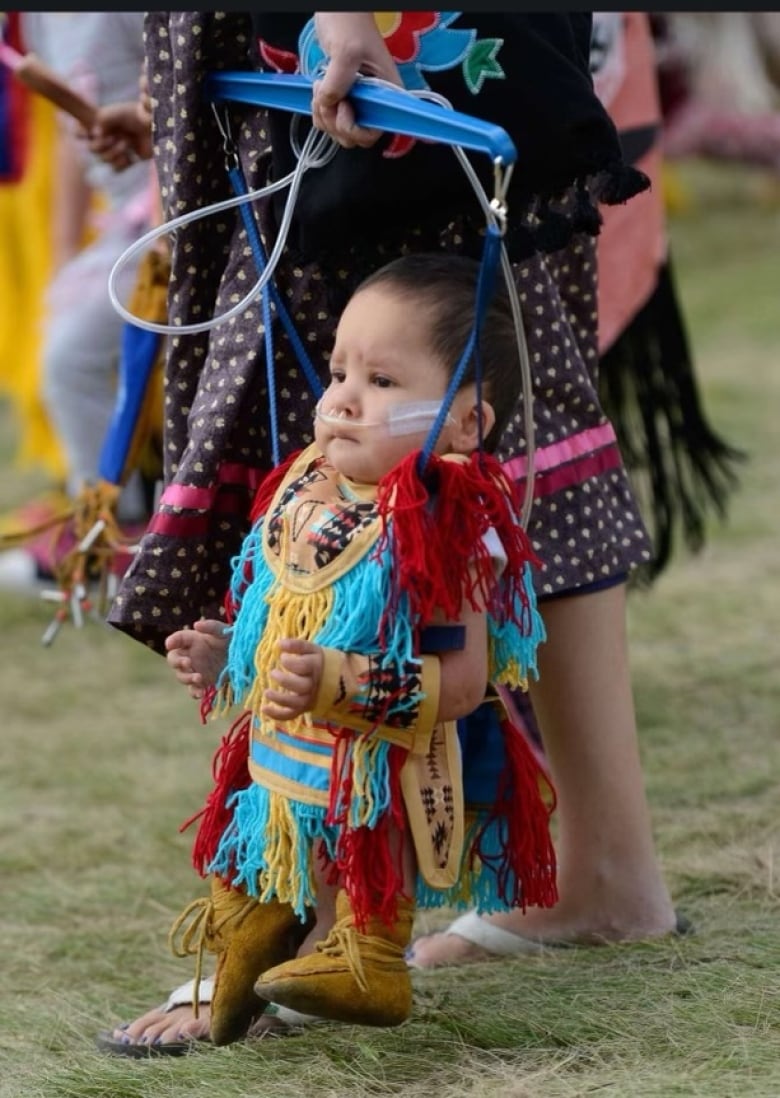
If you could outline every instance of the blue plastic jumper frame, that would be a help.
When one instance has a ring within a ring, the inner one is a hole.
[[[495,217],[488,220],[477,288],[474,326],[451,380],[439,412],[420,455],[419,472],[424,471],[477,345],[481,322],[492,295],[500,259],[501,239],[506,227],[505,191],[518,153],[512,141],[501,127],[410,94],[402,89],[358,78],[349,93],[358,125],[447,144],[490,155],[494,167],[495,193],[489,206]],[[234,101],[311,116],[313,80],[307,76],[239,70],[210,73],[205,82],[205,95],[212,102],[219,123],[218,104]],[[270,335],[271,327],[270,300],[274,302],[280,320],[290,337],[316,396],[322,388],[272,283],[268,283],[270,293],[263,295],[263,314],[266,342],[273,456],[275,465],[279,461]],[[252,210],[244,203],[241,212],[259,271],[265,267],[266,259]],[[247,193],[237,155],[228,161],[228,173],[236,193]],[[480,372],[478,358],[475,369],[478,401],[480,397]],[[228,152],[229,126],[221,127]]]
[[[499,126],[412,95],[402,89],[373,83],[358,78],[349,95],[359,125],[428,140],[433,140],[485,153],[504,167],[513,166],[517,158],[516,148],[506,132]],[[310,116],[313,80],[301,74],[283,74],[241,70],[210,73],[206,80],[205,96],[215,102],[229,100],[264,106]]]

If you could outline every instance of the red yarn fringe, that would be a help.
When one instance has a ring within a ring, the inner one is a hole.
[[[216,686],[212,685],[206,688],[200,702],[200,716],[202,724],[207,724],[208,717],[215,703],[217,692]]]
[[[552,907],[558,900],[556,855],[550,832],[550,817],[556,805],[555,790],[521,731],[505,718],[501,723],[506,760],[501,775],[495,803],[472,848],[471,861],[478,858],[488,865],[497,860],[497,891],[501,900],[509,906],[525,909],[529,906]],[[496,820],[502,821],[500,854],[488,853],[479,848],[486,829]]]
[[[403,856],[403,839],[406,827],[400,780],[400,773],[408,753],[406,749],[392,744],[388,751],[389,806],[374,826],[348,827],[348,815],[353,789],[353,770],[350,744],[356,733],[342,728],[338,733],[333,755],[329,801],[326,823],[339,828],[334,860],[334,867],[348,896],[357,930],[364,932],[369,918],[378,917],[389,926],[395,925],[398,918],[398,900],[404,893]]]
[[[248,786],[251,780],[248,768],[252,714],[247,711],[239,716],[222,739],[212,761],[212,775],[215,783],[200,811],[180,825],[179,831],[183,832],[197,820],[201,821],[192,847],[192,864],[201,877],[206,877],[224,831],[232,819],[232,812],[225,805],[233,793]],[[232,871],[224,880],[227,885],[231,884],[234,875]]]
[[[476,610],[485,608],[500,620],[512,619],[523,625],[515,606],[517,598],[524,614],[529,604],[524,581],[525,564],[540,565],[520,521],[521,507],[516,487],[493,456],[478,452],[459,462],[432,456],[422,478],[418,470],[419,451],[409,455],[379,483],[378,510],[384,526],[376,550],[377,554],[390,547],[393,554],[394,589],[379,632],[384,637],[403,593],[410,597],[413,620],[427,623],[439,609],[451,620],[457,620],[466,601]],[[490,527],[496,530],[508,559],[503,574],[497,581],[490,552],[482,540]]]

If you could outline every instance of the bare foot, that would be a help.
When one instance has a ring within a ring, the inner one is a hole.
[[[178,1045],[199,1040],[209,1040],[210,1018],[210,1007],[208,1003],[200,1003],[197,1020],[191,1005],[184,1005],[169,1009],[164,1005],[149,1011],[133,1021],[110,1031],[110,1038],[125,1046],[137,1045],[150,1046]],[[248,1030],[247,1038],[257,1038],[295,1035],[303,1032],[305,1026],[321,1020],[312,1016],[300,1014],[271,1004],[266,1012],[257,1017]]]
[[[407,962],[413,969],[428,969],[477,963],[489,960],[498,956],[454,933],[446,930],[414,939],[407,952]]]
[[[165,1044],[179,1044],[186,1041],[205,1040],[209,1039],[210,1019],[210,1008],[208,1004],[200,1004],[197,1020],[191,1005],[178,1006],[171,1010],[161,1007],[150,1010],[133,1021],[113,1030],[112,1035],[115,1040],[124,1044],[160,1045]]]
[[[662,893],[655,907],[649,905],[641,910],[626,909],[620,917],[613,913],[592,911],[587,921],[579,912],[568,911],[563,902],[550,909],[531,909],[524,914],[520,909],[482,917],[478,924],[470,914],[458,927],[458,921],[442,931],[420,936],[414,940],[407,954],[408,962],[412,968],[425,969],[476,963],[524,953],[534,953],[545,947],[560,947],[564,945],[594,945],[645,940],[664,936],[680,929],[678,917]]]
[[[193,1004],[195,982],[191,980],[173,991],[165,1003],[144,1013],[130,1022],[102,1032],[97,1035],[98,1047],[113,1054],[133,1056],[144,1055],[144,1049],[154,1049],[174,1054],[185,1053],[194,1042],[209,1039],[210,1027],[210,999],[213,992],[213,979],[206,978],[199,981],[197,1018]]]

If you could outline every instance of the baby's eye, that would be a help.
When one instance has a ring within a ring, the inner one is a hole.
[[[331,368],[330,373],[330,379],[331,383],[340,383],[344,381],[345,376],[345,372],[343,369],[335,368]]]
[[[396,383],[390,378],[385,375],[375,375],[372,379],[372,384],[380,388],[392,388]]]

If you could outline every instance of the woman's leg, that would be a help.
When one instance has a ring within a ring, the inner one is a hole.
[[[675,913],[656,857],[641,768],[630,675],[626,626],[625,584],[592,593],[549,600],[540,605],[549,639],[539,649],[540,680],[532,686],[532,698],[557,796],[557,838],[559,901],[553,909],[517,910],[485,917],[488,922],[505,930],[538,941],[606,942],[635,940],[663,935],[674,929]],[[421,968],[485,957],[484,951],[460,937],[446,932],[423,937],[414,942],[413,963]]]

